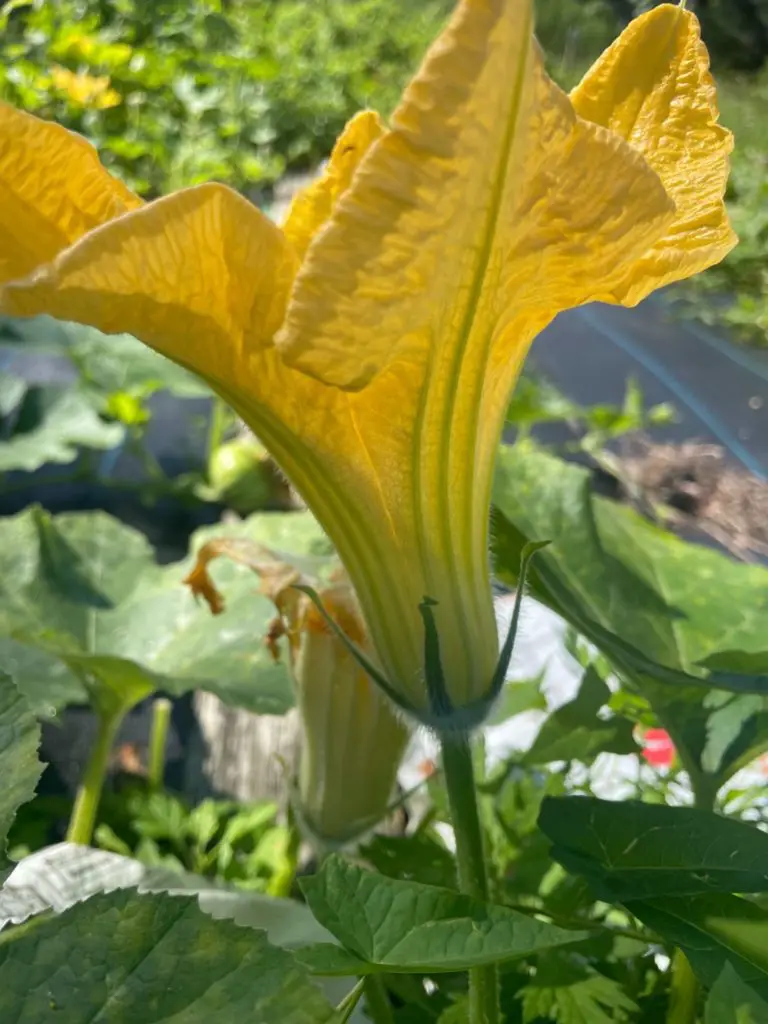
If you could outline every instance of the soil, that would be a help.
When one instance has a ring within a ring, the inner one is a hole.
[[[668,527],[687,534],[699,534],[698,540],[709,538],[725,548],[734,556],[746,561],[761,561],[768,557],[768,482],[735,465],[721,446],[694,442],[655,444],[641,437],[628,441],[620,460],[620,491],[623,498]]]

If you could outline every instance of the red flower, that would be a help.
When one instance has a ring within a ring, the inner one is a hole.
[[[652,728],[646,730],[642,738],[643,747],[642,756],[646,762],[654,767],[670,767],[675,757],[675,747],[668,733],[662,728]]]

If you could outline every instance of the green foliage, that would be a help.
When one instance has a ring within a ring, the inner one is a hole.
[[[61,389],[38,387],[31,388],[24,383],[20,388],[14,387],[15,378],[10,378],[2,383],[6,398],[10,393],[10,388],[14,386],[13,403],[9,402],[9,412],[16,413],[13,432],[9,439],[0,443],[0,473],[16,470],[31,472],[46,464],[65,464],[73,462],[81,448],[108,450],[123,441],[123,429],[119,423],[107,423],[100,417],[93,404],[85,395]]]
[[[26,702],[7,675],[0,673],[0,776],[2,784],[0,791],[0,879],[4,869],[6,838],[18,807],[32,799],[43,767],[36,757],[40,739],[40,728]]]
[[[329,857],[317,874],[301,881],[302,891],[317,920],[337,938],[349,953],[344,954],[335,947],[315,946],[302,951],[300,958],[320,974],[349,973],[352,963],[360,974],[379,971],[414,973],[457,971],[481,964],[520,959],[537,952],[579,941],[585,934],[554,927],[501,906],[486,905],[452,891],[415,882],[398,881],[368,872],[337,857]]]
[[[69,472],[56,473],[55,483],[91,482],[112,486],[111,472],[92,456],[98,451],[111,451],[111,464],[123,449],[136,458],[145,471],[145,478],[135,488],[147,502],[164,495],[193,501],[199,478],[168,480],[144,443],[152,414],[148,401],[158,390],[165,390],[181,398],[210,397],[210,390],[204,383],[128,335],[107,335],[80,325],[59,323],[46,317],[19,319],[0,316],[0,357],[11,369],[0,382],[0,476],[13,471],[31,472],[47,465],[71,465]],[[25,368],[38,356],[52,363],[42,373],[42,382],[33,383],[24,378]],[[31,479],[18,476],[12,486],[17,489],[33,486]]]
[[[716,67],[746,70],[757,70],[763,66],[768,56],[768,8],[763,0],[708,0],[698,4],[696,10],[701,22],[703,36],[711,53]],[[661,0],[630,0],[636,12],[640,12],[656,5]]]
[[[196,898],[122,891],[96,896],[51,919],[31,922],[0,947],[0,1018],[9,1022],[43,1021],[53,1015],[64,1024],[85,1024],[98,1018],[126,1024],[150,1018],[156,1023],[241,1018],[259,1024],[322,1024],[338,1020],[332,1008],[288,953],[270,945],[264,933],[208,917],[199,909]]]
[[[411,836],[398,836],[376,835],[362,846],[361,853],[376,870],[388,877],[407,881],[411,880],[445,888],[453,888],[456,884],[456,869],[454,857],[437,835],[426,832],[419,832]]]
[[[589,798],[546,798],[539,819],[540,827],[553,842],[552,856],[572,872],[586,875],[594,889],[610,900],[625,902],[639,898],[694,895],[711,892],[732,893],[755,893],[768,891],[768,835],[754,827],[694,808],[671,807],[632,802],[616,803]]]
[[[516,387],[508,409],[507,421],[517,428],[519,438],[526,438],[534,426],[551,423],[565,423],[578,438],[569,446],[570,450],[583,451],[595,459],[606,459],[605,446],[627,434],[648,430],[675,421],[675,411],[668,403],[662,403],[645,409],[642,390],[632,377],[627,381],[625,396],[622,405],[601,404],[585,407],[569,399],[557,388],[544,378],[528,373],[523,376]]]
[[[536,34],[546,52],[555,77],[572,77],[572,68],[584,68],[596,58],[614,39],[620,26],[620,20],[611,6],[610,0],[536,0]]]
[[[57,681],[57,703],[89,700],[104,713],[128,708],[157,689],[177,694],[201,686],[231,703],[266,713],[283,713],[294,702],[285,662],[276,662],[261,640],[274,614],[272,602],[254,592],[254,577],[246,568],[223,562],[215,571],[228,596],[227,619],[214,618],[181,583],[192,567],[192,560],[160,568],[144,536],[102,513],[66,514],[52,518],[36,508],[0,521],[0,595],[0,643],[21,690],[38,706],[53,701],[47,686],[52,660],[66,669]],[[280,549],[288,547],[307,553],[326,550],[323,534],[309,515],[264,515],[250,520],[230,532]],[[202,529],[194,541],[195,550],[212,532]],[[32,649],[38,657],[29,659],[19,648]],[[39,675],[41,658],[48,667]]]
[[[705,1017],[705,1024],[759,1024],[763,1020],[768,1020],[768,1003],[761,999],[749,986],[744,983],[729,962],[724,968],[711,990],[707,1003]]]
[[[633,737],[633,724],[626,719],[616,716],[601,719],[599,712],[610,700],[610,691],[593,666],[589,667],[583,676],[578,694],[573,700],[561,706],[545,720],[531,746],[523,755],[522,763],[528,765],[544,764],[559,761],[578,760],[589,764],[599,753],[604,751],[623,754],[636,752],[637,747]]]
[[[8,101],[82,132],[96,144],[108,166],[140,193],[151,195],[213,179],[244,189],[271,184],[287,169],[312,167],[327,156],[344,122],[360,108],[371,106],[387,113],[393,107],[406,76],[413,70],[452,5],[448,0],[433,0],[414,6],[402,0],[328,0],[312,5],[295,0],[255,4],[242,0],[199,0],[184,4],[138,0],[90,3],[81,0],[20,5],[7,16],[2,42],[0,89]]]
[[[120,791],[104,802],[101,811],[101,822],[94,836],[96,844],[102,848],[137,860],[151,867],[161,867],[171,871],[213,878],[247,889],[266,892],[285,865],[289,831],[277,821],[277,806],[269,801],[246,806],[233,801],[206,800],[191,808],[183,798],[170,793],[148,791],[145,785],[134,784],[126,791]]]
[[[561,956],[553,955],[542,958],[535,979],[522,988],[519,995],[522,1001],[524,1024],[542,1019],[556,1021],[560,1024],[613,1024],[631,1019],[638,1007],[627,996],[617,982],[590,968]]]
[[[740,242],[722,263],[693,279],[685,288],[684,294],[691,304],[689,313],[712,324],[722,323],[731,328],[734,338],[765,346],[768,333],[768,266],[765,256],[768,233],[768,157],[765,146],[763,113],[768,97],[768,79],[764,72],[757,76],[724,78],[718,83],[723,123],[734,132],[735,144],[727,195],[729,215]]]
[[[763,747],[765,737],[761,703],[749,707],[715,769],[702,763],[713,709],[704,702],[704,687],[765,696],[768,688],[768,658],[762,621],[768,598],[768,572],[762,567],[735,563],[720,554],[684,542],[650,524],[632,510],[590,495],[588,473],[575,466],[568,466],[527,443],[501,452],[495,491],[496,515],[493,542],[498,574],[514,583],[524,541],[547,538],[553,543],[538,555],[529,580],[533,591],[601,649],[631,688],[653,706],[664,706],[666,728],[673,729],[675,742],[688,770],[696,772],[698,781],[716,788]]]
[[[749,900],[735,895],[716,894],[658,898],[628,902],[627,909],[642,922],[683,950],[698,978],[705,985],[713,985],[729,961],[754,991],[764,999],[768,998],[768,912]]]

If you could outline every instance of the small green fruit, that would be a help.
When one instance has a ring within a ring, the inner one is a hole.
[[[286,482],[264,448],[255,438],[241,437],[225,443],[218,447],[209,461],[208,478],[211,490],[217,499],[243,515],[262,509],[287,508],[290,504],[290,492]]]

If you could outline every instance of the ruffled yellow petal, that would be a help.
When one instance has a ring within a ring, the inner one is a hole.
[[[491,337],[507,318],[535,312],[535,321],[611,288],[616,266],[638,257],[658,235],[672,208],[657,176],[619,139],[577,120],[566,97],[545,76],[531,36],[530,4],[525,0],[466,0],[406,93],[392,120],[393,130],[385,134],[365,159],[329,224],[310,251],[300,273],[279,345],[290,363],[336,386],[359,389],[394,358],[419,359],[430,350],[434,376],[455,376],[474,348],[484,359]],[[518,334],[510,358],[530,341],[529,331]]]
[[[0,102],[0,283],[26,275],[98,226],[141,205],[142,201],[103,168],[94,149],[85,139],[53,123],[44,121]]]
[[[576,117],[566,96],[548,80],[531,38],[531,5],[524,0],[466,0],[430,54],[393,117],[392,127],[367,154],[328,224],[311,246],[293,292],[285,324],[275,341],[287,362],[327,383],[359,392],[356,428],[400,546],[411,546],[412,608],[424,593],[438,600],[436,615],[451,675],[448,685],[457,702],[480,696],[491,678],[496,647],[487,570],[487,522],[492,465],[509,392],[532,339],[561,308],[609,295],[625,264],[636,261],[666,227],[673,209],[657,176],[623,140]],[[355,585],[365,608],[367,587],[355,577]]]
[[[241,376],[249,354],[268,344],[282,319],[295,268],[295,259],[280,230],[241,196],[221,185],[203,185],[163,198],[95,230],[29,278],[7,285],[0,293],[0,309],[19,316],[46,313],[57,318],[87,323],[105,332],[126,332],[136,335],[163,354],[216,383],[229,383]]]
[[[668,231],[630,271],[616,294],[617,301],[635,303],[662,285],[684,279],[721,260],[738,241],[729,224],[723,200],[733,142],[731,133],[719,125],[715,87],[709,71],[708,57],[694,14],[678,6],[664,4],[635,20],[593,66],[570,97],[579,115],[616,133],[638,150],[658,173],[678,210]]]
[[[297,193],[293,200],[283,223],[284,232],[299,257],[303,258],[311,241],[327,220],[340,196],[348,189],[355,171],[372,145],[385,131],[383,123],[376,112],[364,111],[357,114],[347,125],[337,141],[327,164],[319,179]]]
[[[657,174],[626,140],[576,116],[567,98],[547,79],[530,36],[531,0],[464,0],[405,96],[389,131],[366,149],[359,166],[298,204],[290,241],[244,201],[217,187],[192,189],[99,229],[31,278],[4,290],[5,307],[84,320],[108,330],[130,330],[172,358],[204,374],[253,428],[309,504],[337,547],[356,589],[382,669],[409,703],[427,709],[423,678],[424,634],[417,607],[424,595],[434,598],[447,690],[457,708],[478,702],[488,691],[498,651],[487,560],[488,510],[492,465],[509,394],[533,336],[561,309],[592,299],[612,299],[626,292],[626,277],[671,225],[675,210]],[[285,310],[297,254],[313,235],[278,343],[300,371],[286,364],[270,339]]]

